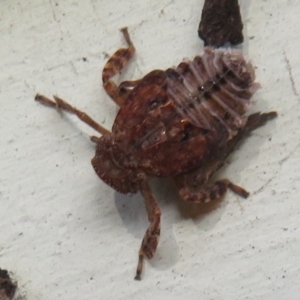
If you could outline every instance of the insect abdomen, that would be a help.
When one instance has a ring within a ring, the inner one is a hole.
[[[238,129],[244,126],[246,120],[244,115],[250,103],[250,99],[259,86],[254,80],[254,69],[251,63],[245,61],[240,51],[234,50],[214,50],[207,48],[202,56],[196,56],[193,61],[183,62],[175,69],[169,69],[166,71],[168,86],[168,93],[182,119],[188,119],[195,126],[209,130],[216,130],[221,124],[225,127],[231,137],[235,135]]]

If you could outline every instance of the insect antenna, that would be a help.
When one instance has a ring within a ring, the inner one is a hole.
[[[61,110],[63,110],[69,113],[76,115],[78,118],[91,127],[101,134],[106,135],[110,134],[110,131],[109,131],[99,124],[89,116],[85,113],[72,106],[65,101],[60,98],[56,96],[53,96],[53,97],[55,101],[53,101],[43,95],[37,94],[35,98],[35,100],[46,106],[47,106]],[[96,142],[97,138],[95,137],[91,137],[92,142]]]

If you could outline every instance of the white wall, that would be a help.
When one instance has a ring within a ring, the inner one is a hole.
[[[196,35],[203,1],[153,1],[123,0],[58,1],[32,0],[24,1],[2,0],[0,4],[0,142],[0,268],[11,270],[27,300],[80,299],[240,299],[299,299],[300,205],[299,201],[300,117],[300,87],[299,24],[300,2],[296,0],[274,1],[241,1],[245,40],[243,51],[257,67],[257,78],[262,87],[254,98],[258,101],[252,111],[278,110],[279,117],[254,133],[231,159],[231,164],[221,173],[253,193],[246,201],[229,192],[219,207],[210,213],[196,218],[187,217],[189,207],[182,205],[173,185],[167,180],[153,182],[154,190],[162,209],[162,237],[155,259],[145,264],[145,272],[141,283],[133,280],[140,243],[148,223],[141,195],[124,196],[115,192],[98,179],[90,165],[94,152],[94,146],[87,137],[94,131],[76,119],[46,108],[33,101],[34,95],[38,92],[48,95],[57,94],[93,116],[109,129],[113,123],[117,108],[105,93],[100,83],[101,71],[108,55],[124,44],[119,28],[127,25],[137,50],[136,58],[121,79],[138,78],[155,68],[165,68],[176,65],[184,58],[191,58],[202,50],[202,43]]]

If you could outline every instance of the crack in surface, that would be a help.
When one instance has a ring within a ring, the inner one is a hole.
[[[279,164],[282,165],[296,152],[300,145],[300,143],[298,143],[294,149],[286,156],[280,160],[279,159]]]
[[[284,163],[288,161],[298,149],[300,147],[300,143],[298,143],[294,149],[287,155],[283,158],[279,160],[279,167],[278,169],[271,178],[266,181],[259,189],[251,193],[254,195],[255,195],[264,190],[266,186],[267,186],[274,180],[281,170]]]
[[[269,185],[276,177],[279,172],[279,170],[268,180],[257,190],[251,193],[253,195],[255,195],[259,193],[265,189],[265,187]]]
[[[300,99],[299,94],[296,88],[296,87],[292,71],[292,68],[289,60],[285,52],[283,52],[284,58],[286,64],[286,68],[289,74],[289,77],[291,84],[294,95],[298,98],[299,101]]]
[[[173,0],[170,1],[164,5],[160,11],[160,14],[164,14],[164,9],[170,5],[175,1]]]
[[[63,33],[60,25],[56,15],[54,6],[52,0],[48,0],[50,5],[53,19],[57,25],[57,26],[59,30],[60,36],[60,40],[63,40]]]

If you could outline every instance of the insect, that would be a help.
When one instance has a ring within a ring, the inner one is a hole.
[[[154,70],[139,80],[125,81],[118,85],[111,78],[120,72],[136,52],[126,27],[121,30],[128,47],[119,49],[109,59],[104,67],[102,75],[103,86],[107,93],[120,107],[111,131],[107,130],[86,114],[54,95],[55,102],[39,94],[34,99],[45,105],[74,114],[102,135],[100,137],[92,136],[91,140],[96,144],[96,153],[91,162],[96,173],[103,181],[120,193],[134,193],[141,192],[145,202],[149,223],[140,247],[135,279],[140,280],[142,271],[144,258],[152,259],[159,241],[161,212],[148,183],[148,177],[173,177],[183,200],[195,203],[204,203],[219,199],[225,194],[228,189],[245,198],[250,194],[226,178],[209,184],[208,179],[223,165],[225,160],[241,139],[253,130],[263,125],[269,120],[277,116],[276,112],[255,113],[246,118],[245,113],[250,103],[250,99],[259,86],[254,80],[254,67],[246,61],[238,50],[214,50],[205,47],[203,56],[196,56],[192,61],[182,62],[177,67],[164,70]],[[203,186],[202,190],[195,190],[199,186]]]

